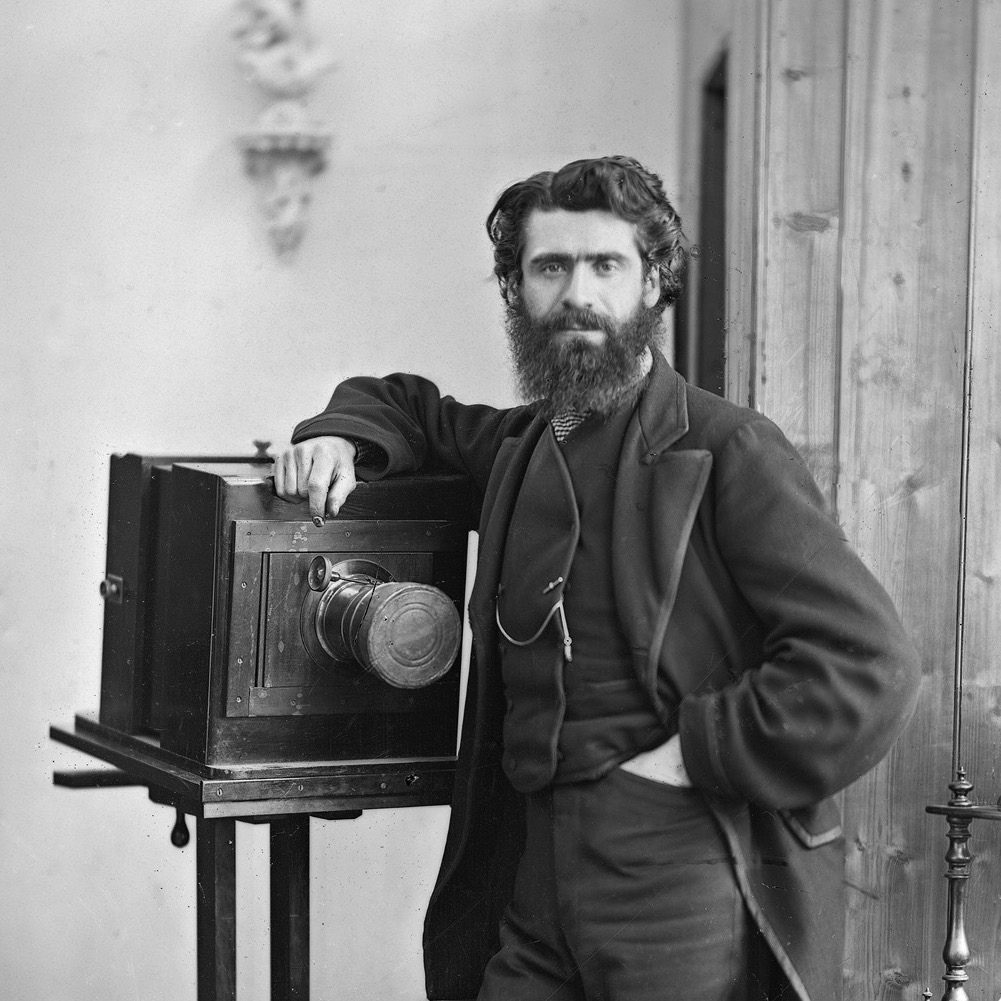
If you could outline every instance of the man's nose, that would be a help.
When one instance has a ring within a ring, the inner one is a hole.
[[[582,262],[575,265],[569,273],[566,282],[563,292],[563,304],[570,307],[581,308],[593,308],[595,292],[592,275],[589,268]]]

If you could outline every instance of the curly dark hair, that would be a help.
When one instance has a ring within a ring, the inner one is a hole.
[[[486,222],[488,234],[494,246],[495,272],[504,300],[510,304],[516,298],[522,277],[521,258],[524,247],[524,223],[532,210],[564,209],[571,211],[604,210],[635,224],[641,257],[649,268],[658,268],[662,290],[656,306],[663,308],[676,302],[683,289],[688,256],[680,218],[665,195],[661,179],[633,158],[616,155],[573,161],[557,171],[540,172],[507,188],[498,199]]]

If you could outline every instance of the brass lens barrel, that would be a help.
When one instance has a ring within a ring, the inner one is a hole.
[[[397,688],[419,688],[430,684],[445,674],[455,661],[461,638],[461,622],[453,602],[440,590],[430,585],[404,582],[378,582],[375,578],[333,578],[320,599],[315,618],[317,637],[324,650],[337,661],[353,660]]]

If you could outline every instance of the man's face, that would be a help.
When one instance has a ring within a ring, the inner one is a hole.
[[[634,224],[603,210],[575,212],[560,209],[548,211],[533,210],[525,221],[525,240],[521,263],[520,297],[529,316],[535,321],[546,321],[563,315],[568,326],[553,333],[560,340],[580,339],[598,347],[605,343],[609,331],[600,327],[588,327],[586,320],[572,319],[575,311],[585,311],[603,316],[615,326],[632,317],[641,303],[649,309],[658,301],[660,290],[657,272],[646,268],[639,252]]]
[[[568,410],[611,412],[640,390],[641,357],[660,335],[660,312],[656,307],[660,292],[658,272],[646,268],[638,250],[634,225],[606,211],[533,211],[526,219],[521,281],[508,308],[508,332],[521,389],[527,398],[545,398],[543,412],[549,416]]]

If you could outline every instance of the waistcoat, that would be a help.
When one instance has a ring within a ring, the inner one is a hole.
[[[497,619],[502,628],[501,661],[507,699],[504,727],[504,770],[516,790],[533,792],[551,783],[595,779],[639,751],[660,744],[670,736],[636,678],[627,645],[617,617],[612,579],[612,514],[616,471],[622,438],[631,412],[627,409],[605,420],[592,417],[571,434],[562,451],[550,429],[542,435],[528,466],[509,527],[497,601]],[[566,660],[567,633],[572,659]]]

